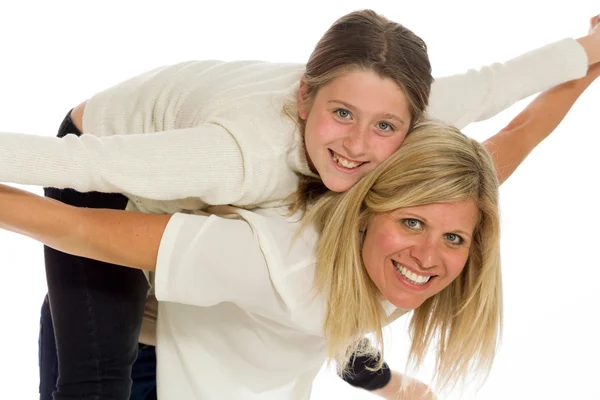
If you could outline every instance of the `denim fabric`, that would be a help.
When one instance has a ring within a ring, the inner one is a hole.
[[[50,318],[43,313],[40,340],[40,389],[45,397],[51,388],[52,378],[48,378],[54,369],[51,353],[52,339],[50,332],[54,333],[58,370],[54,400],[76,399],[81,400],[126,400],[130,399],[132,367],[136,359],[138,350],[138,339],[148,287],[147,281],[142,271],[67,254],[44,246]],[[94,192],[82,193],[69,189],[44,188],[46,196],[77,207],[124,209],[128,199],[120,194],[110,194]],[[69,134],[81,134],[73,124],[69,112],[59,129],[58,138]],[[51,320],[52,330],[47,326]]]

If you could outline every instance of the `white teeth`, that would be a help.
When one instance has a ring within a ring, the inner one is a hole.
[[[418,285],[427,283],[431,277],[432,276],[427,276],[419,275],[409,270],[405,267],[401,265],[394,261],[393,262],[394,266],[395,266],[399,273],[405,277],[413,283]]]
[[[336,153],[332,152],[333,156],[333,159],[340,165],[346,168],[352,169],[357,167],[361,165],[363,163],[358,163],[349,161],[343,158],[339,157]]]

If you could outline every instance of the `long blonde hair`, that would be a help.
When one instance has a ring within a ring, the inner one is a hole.
[[[347,363],[350,355],[364,350],[357,347],[365,334],[374,332],[383,351],[382,329],[389,321],[382,307],[381,295],[369,276],[361,258],[362,233],[372,215],[401,208],[443,202],[455,202],[469,199],[475,202],[479,211],[479,222],[474,232],[468,260],[462,273],[446,288],[426,301],[414,311],[410,324],[412,342],[409,355],[409,365],[415,367],[421,365],[428,349],[436,342],[436,371],[435,380],[439,387],[450,387],[473,374],[485,377],[491,367],[499,338],[502,321],[502,304],[499,241],[498,183],[492,159],[481,144],[467,137],[455,128],[434,122],[425,122],[416,126],[396,153],[346,193],[327,193],[311,207],[305,216],[304,225],[315,224],[320,235],[317,251],[316,291],[328,295],[328,302],[324,330],[329,342],[329,355],[342,369]]]

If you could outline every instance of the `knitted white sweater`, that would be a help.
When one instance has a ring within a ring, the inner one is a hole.
[[[206,204],[231,204],[244,207],[282,205],[284,199],[297,188],[298,174],[311,174],[304,154],[302,140],[294,121],[284,111],[284,105],[294,103],[303,65],[270,63],[254,61],[227,62],[213,61],[191,61],[156,69],[133,78],[97,94],[89,100],[83,117],[83,136],[68,135],[64,138],[8,133],[0,133],[0,181],[4,182],[76,189],[82,191],[121,192],[132,200],[129,208],[147,212],[168,213],[202,209]],[[587,70],[587,57],[582,47],[574,39],[564,39],[513,59],[459,75],[436,79],[431,92],[429,115],[461,128],[474,121],[486,119],[525,97],[563,82],[584,76]]]

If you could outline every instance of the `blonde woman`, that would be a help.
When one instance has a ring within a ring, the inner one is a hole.
[[[600,59],[596,46],[600,32],[577,39],[564,39],[501,64],[496,64],[458,76],[432,80],[425,43],[407,28],[367,9],[341,17],[320,39],[306,65],[279,64],[251,61],[191,61],[159,68],[130,79],[91,97],[70,112],[61,128],[62,139],[30,135],[0,134],[0,181],[44,185],[48,196],[79,207],[123,208],[152,213],[194,212],[210,204],[231,204],[246,208],[283,205],[298,187],[312,184],[338,192],[345,191],[397,150],[409,130],[425,113],[461,127],[475,120],[488,118],[516,101],[558,83],[583,76],[589,64]],[[104,266],[46,248],[45,257],[53,329],[42,329],[56,341],[58,378],[41,385],[57,399],[88,396],[129,398],[131,369],[137,350],[137,341],[148,284],[141,271]],[[499,148],[499,153],[512,153],[514,144]],[[111,192],[104,195],[88,191]]]
[[[113,210],[80,209],[3,186],[0,196],[1,211],[1,226],[27,234],[67,253],[156,272],[156,294],[159,302],[158,337],[158,397],[166,399],[308,399],[313,378],[326,358],[336,359],[342,368],[365,334],[380,331],[390,318],[415,308],[418,333],[444,333],[463,350],[454,355],[452,347],[440,352],[440,379],[445,383],[466,373],[465,359],[477,367],[488,367],[499,328],[500,315],[497,204],[498,183],[490,156],[481,145],[447,126],[426,124],[413,131],[400,151],[346,194],[329,194],[315,204],[303,221],[307,226],[299,231],[298,215],[286,217],[283,209],[246,210],[228,207],[229,218],[181,214],[155,215]],[[485,303],[477,322],[487,334],[473,343],[459,329],[474,328],[471,318],[451,318],[442,310],[478,308]],[[428,341],[415,341],[413,354],[418,360]],[[71,219],[78,219],[78,229],[65,228]],[[430,323],[418,324],[419,319],[431,315]],[[94,226],[96,239],[90,238],[88,229]]]
[[[514,135],[523,139],[525,151],[511,159],[494,156],[498,171],[485,147],[450,127],[436,123],[422,123],[407,138],[402,148],[362,181],[343,194],[329,193],[314,202],[306,214],[286,215],[288,208],[251,211],[229,207],[212,210],[228,217],[183,214],[157,215],[115,210],[78,208],[4,186],[0,187],[0,224],[3,228],[26,235],[66,253],[156,273],[156,295],[161,302],[157,333],[159,397],[166,399],[308,399],[313,378],[326,358],[337,360],[342,369],[352,353],[366,351],[358,345],[367,332],[381,337],[381,328],[398,316],[412,309],[411,326],[413,340],[410,356],[416,366],[423,360],[424,352],[434,344],[437,363],[436,378],[441,387],[450,387],[464,379],[487,374],[493,360],[502,319],[499,249],[498,176],[506,178],[533,146],[551,132],[584,89],[597,77],[600,68],[595,64],[584,79],[545,92],[486,146],[491,148]]]

